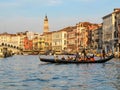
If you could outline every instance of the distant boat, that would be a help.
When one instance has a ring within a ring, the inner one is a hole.
[[[55,63],[59,63],[63,64],[61,63],[66,64],[73,64],[71,63],[78,64],[85,64],[89,63],[87,64],[92,63],[104,63],[110,60],[114,57],[114,55],[110,55],[112,56],[109,56],[104,59],[100,59],[92,61],[90,60],[81,60],[79,61],[75,59],[73,60],[69,60],[59,59],[47,58],[43,58],[39,57],[40,61],[45,62]]]
[[[7,50],[9,49],[6,48],[2,48],[0,51],[0,58],[5,58],[13,56],[11,52]]]
[[[4,58],[3,52],[2,54],[0,51],[0,58]]]

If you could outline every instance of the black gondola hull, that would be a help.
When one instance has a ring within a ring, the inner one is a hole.
[[[50,59],[42,58],[39,57],[40,61],[44,62],[57,63],[69,64],[69,63],[73,64],[71,63],[80,64],[93,63],[104,63],[110,60],[115,56],[112,55],[108,57],[107,58],[93,61],[87,60],[83,60],[77,61],[79,60],[68,60],[56,59],[52,59],[48,58]]]

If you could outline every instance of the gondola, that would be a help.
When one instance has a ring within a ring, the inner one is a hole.
[[[110,55],[112,56],[109,56],[104,59],[94,60],[95,61],[87,60],[79,60],[81,61],[75,60],[71,60],[57,59],[47,58],[43,58],[39,57],[40,61],[44,62],[57,63],[70,64],[74,63],[75,64],[84,64],[89,63],[87,64],[92,63],[104,63],[110,60],[114,57],[114,55]]]

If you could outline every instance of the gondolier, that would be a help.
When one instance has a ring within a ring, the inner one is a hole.
[[[84,56],[84,61],[86,57],[86,54],[85,47],[82,52],[82,53]]]
[[[105,59],[105,54],[106,56],[105,51],[103,48],[102,53],[103,59]]]

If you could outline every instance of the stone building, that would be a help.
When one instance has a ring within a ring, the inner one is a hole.
[[[3,48],[1,49],[6,48],[7,48],[7,50],[13,53],[17,53],[21,50],[20,45],[20,36],[16,34],[9,34],[5,32],[5,33],[0,34],[0,48]]]
[[[52,32],[46,32],[48,33],[43,33],[45,46],[45,51],[52,50]]]
[[[45,51],[45,37],[42,33],[39,37],[38,41],[38,45],[39,53],[43,54]]]
[[[111,13],[103,17],[103,29],[102,27],[103,31],[103,41],[104,47],[107,53],[108,52],[111,50],[114,52],[118,51],[117,50],[118,42],[118,33],[117,24],[118,26],[117,21],[118,20],[117,16],[120,12],[120,9],[116,8],[117,9],[113,9],[115,10]]]
[[[33,50],[33,40],[29,40],[28,36],[27,38],[26,36],[24,39],[24,50],[26,51],[27,50],[31,50],[29,51]]]
[[[19,46],[21,50],[24,50],[24,38],[26,37],[26,33],[22,32],[18,32],[17,35],[18,36],[20,36],[20,45]]]
[[[5,44],[7,45],[19,47],[20,45],[20,36],[15,34],[2,33],[1,35],[0,33],[0,44],[4,43]]]
[[[92,31],[95,31],[93,30],[98,29],[99,25],[98,24],[94,24],[89,22],[81,22],[76,25],[77,26],[76,37],[77,41],[76,45],[77,43],[77,48],[80,50],[84,48],[89,49],[93,47],[92,44],[93,43],[92,40]]]
[[[77,46],[76,42],[77,44],[76,33],[76,26],[72,27],[68,27],[70,28],[67,30],[67,51],[73,53],[75,53],[77,50]]]
[[[52,32],[52,51],[53,49],[56,53],[57,54],[63,53],[61,52],[67,48],[67,34],[66,30],[62,29],[64,30],[61,30]]]
[[[115,24],[116,22],[116,33],[118,33],[118,37],[117,35],[118,38],[116,42],[117,42],[117,46],[116,44],[117,48],[116,52],[117,50],[120,54],[120,8],[118,8],[113,10],[116,10],[116,19],[115,17],[116,21]]]
[[[91,47],[97,51],[97,52],[101,52],[100,51],[102,48],[102,26],[99,27],[99,28],[92,31],[92,46],[94,47]]]
[[[88,35],[87,29],[88,31],[88,25],[91,23],[87,22],[81,22],[77,24],[76,23],[77,28],[76,33],[76,40],[77,38],[76,42],[77,46],[77,50],[79,50],[83,48],[87,48],[88,36]]]

